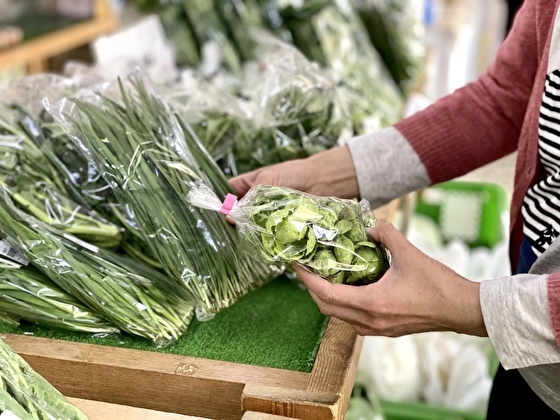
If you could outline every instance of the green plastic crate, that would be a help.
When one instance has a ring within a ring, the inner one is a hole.
[[[490,183],[459,181],[449,181],[425,189],[419,192],[414,211],[417,214],[428,216],[437,223],[443,236],[444,240],[461,239],[471,248],[482,246],[492,248],[503,239],[502,225],[501,221],[502,213],[508,209],[508,198],[506,189],[499,185]]]

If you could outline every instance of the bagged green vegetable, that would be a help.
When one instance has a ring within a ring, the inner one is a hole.
[[[381,58],[369,40],[368,35],[360,20],[347,0],[334,0],[331,6],[326,7],[312,17],[312,24],[327,59],[330,75],[343,88],[356,93],[348,98],[348,109],[357,134],[379,130],[397,122],[401,115],[404,104],[403,98],[396,84],[388,72]],[[362,127],[357,126],[360,122]]]
[[[285,43],[264,31],[254,31],[253,35],[258,41],[259,63],[252,63],[247,67],[242,95],[245,100],[217,90],[215,86],[202,83],[180,104],[176,93],[171,103],[173,107],[190,121],[199,138],[226,175],[232,176],[275,163],[306,157],[333,147],[344,130],[351,128],[348,115],[338,101],[336,83],[315,63],[311,62],[293,46]]]
[[[415,0],[352,0],[353,5],[361,19],[373,44],[383,59],[386,66],[394,79],[405,93],[409,89],[418,83],[423,71],[424,64],[425,48],[423,40],[424,28],[422,21],[423,15],[423,3]]]
[[[305,266],[315,273],[334,283],[357,285],[370,284],[380,279],[389,267],[389,253],[384,247],[372,241],[366,232],[366,228],[376,226],[376,220],[366,200],[358,202],[330,197],[319,197],[283,187],[260,185],[253,187],[238,203],[235,196],[229,194],[223,203],[211,189],[200,182],[189,193],[187,200],[195,206],[224,213],[232,217],[241,236],[253,251],[258,251],[258,259],[273,263],[297,263]]]
[[[117,327],[131,334],[150,339],[158,346],[164,346],[178,339],[189,325],[193,313],[192,306],[181,297],[173,282],[164,275],[116,253],[98,248],[57,230],[22,212],[14,206],[5,190],[0,189],[0,230],[10,245],[36,268],[67,293],[73,296]]]
[[[27,362],[16,353],[0,337],[0,415],[8,411],[21,420],[87,420],[87,416],[75,407],[47,381],[32,369]]]
[[[111,86],[114,91],[99,92],[90,98],[74,99],[49,106],[51,113],[66,126],[75,141],[102,172],[102,176],[109,182],[118,203],[128,205],[132,211],[140,234],[167,275],[175,281],[182,295],[196,304],[198,320],[209,320],[220,310],[231,305],[250,290],[263,284],[275,274],[268,265],[255,263],[246,255],[237,251],[239,239],[234,229],[218,216],[187,205],[184,200],[192,182],[203,180],[224,194],[230,188],[224,176],[200,143],[194,132],[175,115],[160,98],[150,92],[141,78],[134,78]]]
[[[76,299],[61,289],[40,272],[31,266],[22,266],[0,260],[0,308],[12,317],[29,322],[52,327],[95,334],[108,334],[119,333],[118,329],[86,307]]]
[[[121,239],[121,233],[118,227],[90,208],[85,201],[77,202],[66,191],[68,180],[73,178],[73,173],[66,174],[64,170],[60,170],[56,167],[63,164],[52,150],[52,143],[47,138],[38,122],[27,112],[17,104],[9,107],[0,106],[0,185],[7,190],[15,204],[22,210],[49,225],[103,247],[112,247],[117,245]]]

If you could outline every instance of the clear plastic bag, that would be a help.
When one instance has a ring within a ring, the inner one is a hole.
[[[47,381],[32,369],[27,362],[17,354],[0,338],[0,415],[7,410],[21,420],[38,419],[61,420],[87,420],[87,416],[75,407]]]
[[[194,132],[185,124],[157,97],[149,92],[143,79],[136,77],[131,80],[108,86],[104,92],[80,99],[66,100],[56,104],[49,104],[49,110],[87,154],[109,184],[118,203],[128,205],[132,211],[140,234],[165,271],[197,306],[197,317],[202,320],[210,319],[217,311],[230,305],[250,290],[262,284],[276,274],[268,265],[252,263],[247,255],[237,252],[239,239],[235,231],[221,218],[185,204],[184,199],[188,193],[191,182],[202,179],[224,194],[231,189],[224,176],[200,143]]]
[[[68,330],[98,334],[110,334],[119,333],[118,329],[86,307],[79,301],[61,289],[40,272],[31,266],[20,266],[16,264],[5,264],[0,259],[0,308],[12,317],[29,322]]]
[[[230,194],[223,203],[211,189],[199,182],[188,195],[187,200],[195,206],[227,214],[232,217],[242,238],[256,258],[272,263],[297,263],[302,265],[333,283],[356,285],[370,284],[380,279],[389,267],[389,253],[384,247],[372,241],[366,232],[366,228],[375,226],[377,222],[366,200],[358,202],[330,197],[318,197],[287,188],[265,185],[259,185],[252,188],[239,202]]]
[[[332,5],[325,8],[312,17],[313,26],[328,62],[328,68],[333,79],[339,84],[341,88],[354,94],[347,93],[348,109],[357,134],[365,132],[364,128],[359,126],[358,121],[363,125],[366,117],[369,125],[379,130],[397,122],[401,115],[404,105],[404,101],[395,82],[391,78],[380,56],[371,43],[365,30],[358,17],[347,0],[335,0]]]
[[[9,244],[35,267],[66,292],[77,298],[88,307],[127,333],[151,339],[157,345],[161,346],[169,344],[181,336],[188,326],[192,316],[192,306],[181,297],[173,282],[159,272],[141,266],[136,262],[110,251],[100,249],[55,229],[20,211],[14,206],[5,190],[0,189],[0,229]]]
[[[281,41],[264,31],[253,31],[253,36],[256,41],[259,61],[246,64],[241,94],[247,101],[222,93],[215,93],[202,84],[196,98],[204,98],[207,105],[200,123],[193,125],[203,142],[226,175],[233,176],[265,166],[293,159],[304,158],[334,146],[343,130],[351,126],[344,107],[339,105],[335,82],[316,63],[312,63],[294,47]]]
[[[20,103],[26,101],[27,90],[37,91],[38,87],[31,89],[32,81],[21,81],[24,88],[15,88],[8,91],[13,97],[9,106],[0,106],[0,185],[9,192],[14,202],[23,210],[50,225],[104,247],[112,247],[117,245],[121,239],[121,229],[91,208],[89,202],[84,197],[81,189],[75,185],[80,176],[80,161],[67,143],[63,143],[47,132],[37,118],[33,117]],[[36,82],[50,82],[51,79],[40,78]],[[28,108],[34,108],[35,99],[28,104]]]

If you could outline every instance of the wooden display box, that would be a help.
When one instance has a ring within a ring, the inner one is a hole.
[[[265,414],[310,420],[330,420],[343,418],[354,383],[358,361],[363,339],[345,322],[331,317],[320,345],[312,371],[307,373],[145,351],[88,344],[11,334],[4,334],[5,341],[34,368],[66,396],[90,401],[79,401],[79,406],[86,404],[86,408],[93,411],[93,407],[104,407],[100,402],[119,405],[113,407],[116,413],[130,413],[125,417],[113,417],[126,420],[144,419],[179,420],[185,417],[168,417],[163,413],[142,414],[132,409],[139,408],[215,420],[268,420],[281,420]],[[392,220],[398,204],[396,202],[375,211],[379,221]],[[104,420],[113,420],[112,416]]]

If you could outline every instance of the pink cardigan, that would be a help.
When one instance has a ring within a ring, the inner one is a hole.
[[[556,13],[560,0],[527,0],[518,14],[512,31],[499,50],[496,60],[479,80],[462,88],[423,111],[396,124],[395,128],[400,131],[409,142],[424,164],[433,183],[445,181],[462,175],[517,150],[518,154],[515,175],[515,186],[511,206],[511,225],[510,256],[512,267],[516,266],[523,233],[521,209],[523,198],[529,187],[543,178],[545,173],[538,159],[538,118],[547,70],[549,49]],[[560,347],[560,272],[549,274],[547,285],[550,316],[557,343]]]

